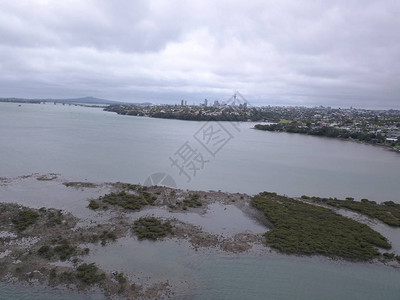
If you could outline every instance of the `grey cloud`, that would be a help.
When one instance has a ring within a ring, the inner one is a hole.
[[[6,0],[0,3],[0,96],[35,97],[68,97],[86,95],[132,101],[137,99],[177,103],[180,99],[227,98],[236,89],[258,104],[289,104],[400,108],[398,83],[400,78],[400,20],[397,16],[400,10],[400,2],[392,0],[374,1],[362,0],[332,1],[266,1],[256,0],[249,2],[216,1],[148,0],[131,1],[125,0],[57,1],[39,0],[27,2]]]

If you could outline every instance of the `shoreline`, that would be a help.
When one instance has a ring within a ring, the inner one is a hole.
[[[277,131],[273,130],[268,132],[284,133],[291,134],[296,134],[300,135],[313,137],[318,138],[322,138],[342,141],[355,143],[372,146],[377,147],[379,147],[396,153],[400,153],[400,147],[398,150],[394,147],[388,145],[382,144],[370,143],[363,141],[361,141],[356,139],[337,137],[332,137],[324,136],[312,135],[305,133],[299,133],[283,131]],[[265,131],[267,130],[258,129],[254,127],[253,127],[249,129],[251,129],[261,131]]]

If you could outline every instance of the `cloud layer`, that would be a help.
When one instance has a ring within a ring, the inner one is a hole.
[[[6,0],[0,2],[0,96],[34,97],[71,97],[87,95],[134,102],[144,100],[159,103],[178,103],[180,99],[197,102],[205,98],[222,100],[228,97],[237,89],[254,104],[325,105],[347,107],[400,108],[400,17],[400,2],[396,0],[281,1],[267,0],[238,1],[172,0],[142,0],[130,1],[72,0],[58,1],[42,0],[22,1]]]

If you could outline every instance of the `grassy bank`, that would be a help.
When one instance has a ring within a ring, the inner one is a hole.
[[[397,204],[392,201],[389,201],[378,204],[374,201],[370,201],[366,199],[362,199],[361,201],[355,201],[351,198],[344,200],[331,199],[321,198],[312,197],[311,200],[317,203],[323,203],[335,207],[340,208],[344,208],[361,213],[372,218],[375,218],[391,226],[400,227],[400,204]]]
[[[282,253],[306,255],[325,255],[325,256],[342,258],[350,260],[369,261],[380,256],[379,250],[375,247],[390,249],[391,247],[386,238],[366,225],[337,214],[326,208],[319,207],[273,193],[264,192],[254,197],[252,201],[252,205],[263,212],[268,220],[275,226],[265,234],[266,244]]]

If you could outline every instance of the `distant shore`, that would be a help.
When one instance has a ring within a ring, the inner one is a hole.
[[[272,121],[268,124],[256,124],[253,129],[268,131],[294,133],[298,133],[315,136],[335,138],[345,140],[356,141],[371,145],[383,146],[396,152],[400,152],[400,140],[391,141],[389,143],[387,137],[377,131],[362,129],[357,127],[350,130],[339,127],[332,126],[335,122],[326,125],[321,125],[322,121],[311,123],[312,117],[299,121],[295,111],[292,117],[296,119],[282,119],[283,113],[277,114],[273,114],[269,112],[263,112],[258,108],[249,108],[242,106],[233,106],[209,107],[196,106],[192,107],[186,106],[178,106],[144,107],[128,105],[110,105],[103,110],[116,113],[120,115],[141,116],[164,119],[171,119],[189,121],[205,121],[228,122],[262,122],[272,117]],[[400,118],[392,115],[392,119],[387,123],[392,125],[391,134],[400,135],[399,130],[396,131],[392,128],[399,128]],[[347,116],[343,125],[348,123],[351,124],[356,121]]]
[[[304,131],[305,132],[295,132],[288,130],[285,128],[279,128],[271,127],[270,125],[256,124],[252,129],[263,131],[265,131],[283,133],[298,134],[319,137],[338,139],[338,140],[356,142],[362,144],[375,146],[384,147],[385,149],[400,153],[400,148],[398,145],[394,146],[382,143],[379,143],[367,141],[355,139],[350,136],[343,136],[343,131],[341,136],[339,132],[337,136],[335,136],[321,133],[317,132],[318,133],[313,133],[312,131],[308,132]]]

